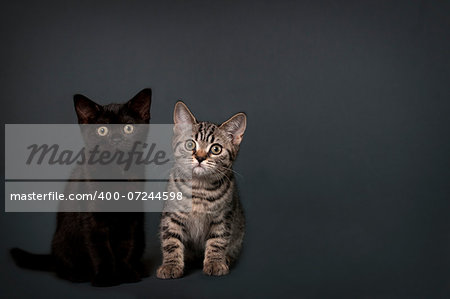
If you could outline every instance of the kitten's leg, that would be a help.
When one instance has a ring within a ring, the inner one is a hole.
[[[94,272],[94,276],[92,281],[92,285],[97,286],[110,286],[118,284],[115,268],[115,261],[112,249],[110,244],[109,237],[109,232],[108,228],[104,227],[102,228],[97,228],[90,232],[87,242],[88,251],[90,256],[93,267]]]
[[[136,228],[134,231],[134,246],[131,255],[130,259],[130,263],[133,269],[138,272],[141,277],[147,277],[148,275],[146,268],[142,260],[144,254],[145,248],[145,240],[144,219],[144,215],[142,212],[141,218],[137,223]]]
[[[161,224],[161,241],[163,258],[163,262],[157,271],[157,277],[162,279],[177,278],[181,277],[183,275],[184,265],[184,251],[185,247],[183,241],[185,238],[185,230],[184,223],[185,215],[182,213],[163,213]]]
[[[114,249],[116,264],[116,269],[118,277],[121,282],[137,282],[141,280],[141,278],[139,274],[136,270],[134,265],[136,257],[135,256],[135,251],[141,251],[140,248],[137,248],[138,245],[135,238],[135,234],[137,229],[136,225],[133,225],[129,227],[126,226],[119,229],[121,230],[115,232],[115,236],[117,239],[114,243],[113,249]]]
[[[244,235],[244,230],[240,230],[239,232],[233,234],[231,241],[227,249],[227,262],[229,266],[234,263],[235,263],[240,253],[242,246],[243,239]]]
[[[233,219],[230,225],[232,233],[231,241],[227,249],[227,260],[229,266],[234,263],[237,259],[240,253],[242,246],[243,240],[245,233],[245,217],[239,203],[238,209],[237,210],[232,217],[228,219]]]
[[[72,234],[65,233],[60,230],[57,230],[54,235],[52,242],[52,255],[55,261],[55,269],[58,276],[73,282],[86,282],[91,280],[92,268],[89,257],[84,250],[83,244],[79,241],[83,236],[77,235],[74,239]]]
[[[203,272],[208,275],[213,275],[218,276],[225,275],[229,273],[229,261],[227,257],[227,251],[230,244],[231,237],[231,233],[227,230],[227,226],[225,225],[225,221],[217,221],[211,223],[210,231],[207,238],[205,249],[205,256],[203,264]]]

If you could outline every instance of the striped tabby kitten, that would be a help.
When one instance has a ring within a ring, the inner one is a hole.
[[[157,271],[157,277],[164,279],[181,277],[183,273],[185,262],[199,257],[203,259],[203,273],[210,275],[223,275],[228,274],[230,265],[238,256],[244,236],[245,220],[238,194],[235,179],[233,175],[232,164],[237,155],[246,126],[246,116],[243,112],[237,114],[219,126],[209,122],[198,122],[183,102],[177,102],[174,111],[174,135],[173,144],[174,148],[175,164],[171,172],[168,188],[168,192],[183,192],[183,201],[167,201],[162,216],[160,230],[163,262]]]

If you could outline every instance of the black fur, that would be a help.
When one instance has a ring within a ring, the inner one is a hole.
[[[145,247],[144,224],[144,214],[140,212],[123,212],[119,213],[105,212],[58,212],[57,217],[57,227],[52,240],[52,250],[50,255],[41,255],[33,254],[17,248],[11,249],[11,255],[18,266],[30,269],[55,272],[62,278],[76,282],[90,281],[95,286],[110,286],[122,283],[139,281],[145,273],[141,260]],[[148,124],[150,117],[151,89],[145,89],[125,104],[112,104],[101,106],[81,95],[74,95],[75,111],[76,109],[79,124]],[[81,166],[74,170],[84,177],[90,177],[89,173],[94,170],[86,166]],[[76,182],[70,182],[65,189],[75,193],[79,188]],[[88,189],[94,190],[99,188],[96,182],[89,182]],[[138,189],[142,186],[137,184],[130,187]]]

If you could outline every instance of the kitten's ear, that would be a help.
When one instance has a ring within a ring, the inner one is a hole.
[[[130,100],[128,101],[128,105],[130,109],[136,113],[141,119],[147,122],[149,122],[150,118],[150,111],[151,101],[152,91],[150,88],[146,88],[141,91]]]
[[[101,106],[84,96],[80,94],[76,94],[75,96],[74,94],[74,104],[78,119],[79,124],[84,124],[91,123],[96,117],[101,110],[102,108]]]
[[[197,121],[194,116],[187,107],[182,101],[178,101],[175,106],[174,111],[174,123],[177,124],[187,124],[191,125],[197,123]]]
[[[246,127],[247,119],[246,114],[241,112],[242,113],[238,113],[222,124],[221,124],[220,128],[224,130],[231,135],[233,144],[238,145],[241,143]]]

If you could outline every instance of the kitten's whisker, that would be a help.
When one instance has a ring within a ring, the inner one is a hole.
[[[225,172],[223,172],[217,168],[216,171],[220,173],[221,175],[222,173],[222,175],[221,179],[218,175],[217,177],[219,178],[220,182],[224,182],[222,181],[225,177],[231,184],[231,180]]]
[[[236,174],[243,178],[245,177],[240,173],[234,170],[230,167],[230,168],[222,166],[222,168],[227,170],[231,171]]]

